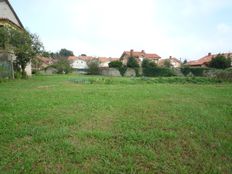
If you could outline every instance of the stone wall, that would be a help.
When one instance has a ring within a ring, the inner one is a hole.
[[[121,75],[118,69],[114,68],[103,68],[100,70],[100,74],[106,76],[120,77]]]
[[[14,59],[14,57],[12,53],[1,50],[0,51],[0,78],[14,78],[13,75],[13,68],[12,64]]]
[[[124,75],[126,77],[135,77],[136,75],[136,73],[134,69],[130,68],[128,68]]]

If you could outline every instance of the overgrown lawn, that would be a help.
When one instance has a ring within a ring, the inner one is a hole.
[[[179,79],[175,80],[166,78],[162,79],[150,78],[112,78],[77,76],[64,76],[37,76],[27,80],[19,80],[0,83],[0,173],[117,173],[231,173],[232,169],[232,85],[228,83],[219,83],[211,80],[198,78],[193,80]]]

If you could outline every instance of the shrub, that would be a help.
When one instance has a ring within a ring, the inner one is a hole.
[[[129,57],[127,64],[127,67],[132,68],[139,68],[139,65],[137,61],[134,57]]]
[[[121,75],[124,76],[124,74],[125,74],[127,70],[127,66],[124,65],[117,70],[119,70]]]
[[[153,77],[159,77],[157,76],[166,77],[175,76],[175,75],[172,69],[168,68],[154,67],[149,67],[147,68],[143,68],[143,74],[144,76]]]
[[[168,59],[167,58],[164,62],[163,66],[167,68],[170,68],[172,66],[170,60]]]
[[[216,74],[215,79],[218,80],[232,82],[232,71],[230,70],[225,70],[221,71],[218,71]]]
[[[99,63],[100,64],[98,61],[94,60],[89,62],[88,63],[88,68],[89,66],[87,73],[87,74],[92,75],[99,75],[100,73]]]
[[[193,74],[195,76],[204,76],[204,71],[209,70],[209,68],[199,67],[193,68],[186,66],[187,67],[182,67],[181,70],[182,73],[186,76],[190,74]]]
[[[230,67],[231,65],[231,59],[229,57],[227,58],[223,55],[221,54],[219,54],[209,62],[209,67],[220,69],[225,69]]]
[[[56,68],[57,69],[59,74],[67,74],[73,71],[72,70],[72,69],[68,60],[64,58],[62,58],[56,62],[52,67]]]
[[[155,67],[158,65],[154,64],[156,63],[148,59],[144,59],[142,62],[142,68],[146,68]]]
[[[123,65],[121,61],[113,61],[109,63],[109,67],[112,68],[117,68],[118,69],[122,67]]]

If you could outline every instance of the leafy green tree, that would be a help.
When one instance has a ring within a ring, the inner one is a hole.
[[[125,65],[121,65],[123,66],[119,68],[119,71],[122,76],[124,76],[127,70],[127,66]]]
[[[0,27],[0,48],[5,50],[6,49],[8,48],[10,40],[10,32],[9,28],[4,27]]]
[[[158,66],[156,64],[156,63],[148,59],[144,59],[142,62],[142,68],[150,68]]]
[[[132,68],[139,68],[139,65],[137,61],[134,57],[129,57],[127,64],[127,67]]]
[[[88,68],[89,66],[87,73],[90,75],[99,75],[100,73],[100,68],[99,67],[100,63],[96,60],[91,60],[93,61],[88,62]]]
[[[113,61],[109,63],[109,67],[112,68],[121,68],[123,64],[122,63],[121,61]]]
[[[170,60],[168,59],[167,58],[164,62],[164,67],[169,68],[172,66]]]
[[[64,48],[59,51],[59,56],[64,57],[74,56],[73,52]]]
[[[69,62],[66,58],[62,58],[60,59],[53,65],[52,66],[57,69],[59,74],[67,74],[73,71],[72,70],[72,69]]]
[[[42,54],[43,57],[47,57],[47,58],[51,57],[51,53],[47,51],[43,51]]]
[[[185,59],[183,62],[183,64],[187,64],[187,60]]]
[[[28,31],[11,30],[11,45],[13,45],[14,52],[16,56],[16,63],[21,69],[23,79],[24,77],[25,79],[26,75],[25,69],[27,65],[36,55],[41,53],[43,48],[43,44],[40,41],[38,35],[29,33]]]
[[[223,69],[229,68],[231,65],[231,59],[229,57],[227,58],[222,54],[218,54],[217,56],[210,61],[208,66],[212,68]]]
[[[25,69],[28,63],[38,54],[43,50],[43,45],[40,41],[38,36],[36,34],[32,34],[27,31],[23,30],[20,30],[12,29],[8,27],[1,27],[0,30],[0,45],[3,49],[13,51],[16,57],[16,67],[20,67],[23,79],[24,77],[25,79],[26,75]]]

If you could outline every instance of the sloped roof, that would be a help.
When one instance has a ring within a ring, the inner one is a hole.
[[[154,53],[147,53],[144,51],[138,52],[140,51],[136,51],[130,50],[132,51],[124,51],[121,57],[123,57],[125,55],[130,56],[132,52],[132,55],[135,57],[143,57],[149,59],[158,59],[162,58],[158,55]]]
[[[110,58],[106,57],[98,57],[99,62],[101,63],[105,63],[119,60],[119,58],[114,58],[108,57]]]
[[[161,58],[159,55],[155,54],[145,54],[145,57],[149,59],[157,59]]]
[[[11,22],[21,28],[24,28],[23,25],[20,20],[13,8],[8,0],[0,0],[0,20],[10,21]]]
[[[169,59],[176,62],[181,63],[182,63],[180,60],[174,57],[170,57]]]
[[[172,61],[176,62],[181,63],[181,61],[174,57],[170,57],[166,59],[161,59],[158,61],[158,65],[163,66],[165,62],[166,61],[170,61],[171,64],[174,62]]]
[[[193,61],[189,61],[187,64],[187,65],[194,66],[198,66],[203,65],[209,63],[212,59],[218,55],[219,54],[213,54],[209,53],[208,55],[201,58],[197,60]],[[224,57],[228,57],[232,56],[232,53],[222,53],[222,55],[226,56]]]
[[[37,59],[44,63],[48,65],[53,63],[53,60],[54,59],[45,57],[39,56],[38,55]]]
[[[78,57],[74,56],[69,56],[68,59],[70,61],[74,61],[78,59]]]
[[[90,56],[78,56],[77,58],[84,61],[90,61],[96,59],[96,57]]]

